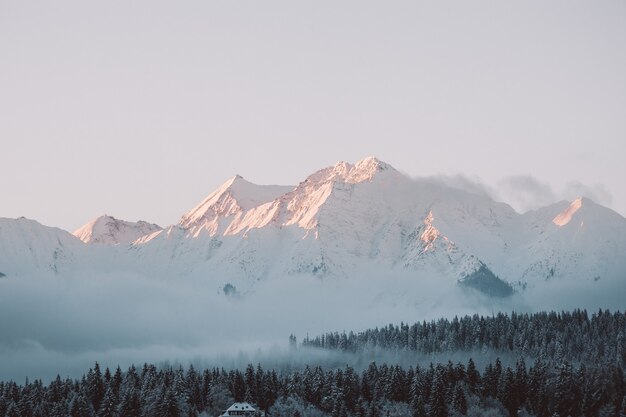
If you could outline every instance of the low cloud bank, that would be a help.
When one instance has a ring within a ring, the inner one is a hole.
[[[368,357],[364,358],[328,357],[328,353],[300,352],[297,357],[287,347],[288,337],[293,332],[300,340],[307,335],[313,336],[329,331],[357,331],[391,323],[398,324],[476,313],[490,315],[499,311],[530,311],[541,309],[584,307],[590,308],[603,307],[619,308],[624,303],[615,294],[611,300],[606,294],[590,294],[587,289],[555,284],[548,291],[523,293],[507,299],[489,299],[478,293],[462,288],[452,281],[425,275],[389,273],[389,271],[363,271],[350,278],[319,279],[307,276],[274,277],[258,283],[239,298],[215,291],[220,285],[219,281],[195,282],[188,280],[157,280],[134,274],[86,274],[72,278],[45,277],[4,278],[0,282],[0,377],[21,382],[27,377],[48,380],[57,375],[79,377],[96,361],[109,367],[169,362],[186,365],[238,367],[258,362],[270,367],[276,364],[350,363],[354,365],[384,358]],[[416,357],[412,356],[407,359],[396,358],[399,363],[415,364]]]
[[[290,334],[295,333],[301,340],[308,332],[311,336],[328,331],[357,330],[403,321],[408,322],[474,312],[489,313],[491,308],[477,308],[482,302],[474,296],[469,296],[452,282],[430,278],[371,272],[350,278],[322,279],[306,276],[292,276],[271,278],[259,283],[240,298],[227,296],[214,290],[219,287],[218,282],[195,282],[188,280],[163,281],[132,274],[86,274],[72,278],[46,277],[5,278],[0,283],[0,372],[3,379],[50,378],[57,374],[75,376],[97,361],[110,366],[127,366],[133,363],[171,361],[185,363],[219,357],[223,358],[285,348]]]

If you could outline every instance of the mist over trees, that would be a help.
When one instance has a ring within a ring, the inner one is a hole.
[[[570,312],[542,312],[531,314],[522,314],[513,312],[509,315],[502,313],[489,317],[474,315],[421,323],[393,325],[357,332],[328,333],[313,338],[305,337],[302,346],[356,353],[372,349],[408,351],[425,354],[453,352],[493,351],[503,354],[512,354],[560,364],[564,359],[574,363],[600,363],[624,368],[626,364],[626,317],[624,313],[599,310],[590,316],[586,310],[574,310]]]
[[[18,384],[12,381],[0,382],[0,417],[55,417],[137,417],[216,416],[236,401],[246,401],[256,404],[272,416],[363,417],[410,416],[414,417],[507,416],[567,417],[626,416],[626,382],[624,367],[626,319],[624,314],[601,311],[590,316],[584,310],[568,313],[548,313],[487,317],[476,316],[411,325],[389,326],[357,333],[330,334],[306,340],[298,347],[294,336],[289,337],[294,349],[306,351],[315,346],[325,349],[353,351],[355,355],[371,344],[390,350],[404,349],[438,351],[473,350],[481,346],[519,356],[510,367],[498,359],[479,369],[474,359],[461,362],[446,362],[403,366],[391,363],[371,362],[359,369],[352,366],[326,367],[315,364],[294,367],[288,364],[271,369],[252,363],[240,369],[176,367],[145,364],[139,367],[131,366],[126,370],[101,368],[97,363],[78,379],[63,379],[59,376],[48,384],[38,380]],[[516,343],[517,332],[525,330],[526,344]]]

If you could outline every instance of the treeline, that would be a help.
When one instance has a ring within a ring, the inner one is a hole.
[[[499,314],[492,317],[486,317],[478,315],[411,324],[390,325],[357,333],[337,332],[303,340],[302,346],[354,352],[375,348],[412,351],[427,354],[465,351],[470,352],[489,350],[512,353],[516,356],[539,358],[547,362],[559,364],[564,360],[574,363],[599,363],[626,368],[626,314],[619,312],[599,311],[590,316],[584,309],[571,312],[543,312],[532,314]]]
[[[107,369],[102,373],[98,364],[79,380],[57,378],[47,385],[38,380],[19,385],[14,382],[0,382],[0,417],[182,417],[204,415],[217,416],[235,401],[249,401],[268,411],[271,416],[383,417],[406,416],[420,417],[475,416],[512,416],[563,417],[626,416],[626,380],[620,367],[573,366],[566,360],[557,369],[539,361],[528,367],[521,358],[514,367],[504,367],[498,359],[480,372],[470,358],[466,365],[450,363],[404,368],[394,365],[372,363],[360,373],[349,367],[330,370],[308,366],[300,370],[283,371],[267,370],[250,365],[244,370],[207,369],[199,372],[192,367],[159,369],[152,365],[145,365],[139,370],[131,366],[125,373],[118,368],[112,373]]]

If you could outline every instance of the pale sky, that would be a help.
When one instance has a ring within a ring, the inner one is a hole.
[[[104,212],[126,220],[171,224],[224,181],[237,173],[258,184],[296,184],[314,171],[342,160],[353,162],[372,154],[412,176],[461,175],[482,183],[520,209],[583,193],[625,215],[626,203],[626,1],[530,1],[224,1],[67,1],[0,0],[0,217],[24,216],[71,231]]]

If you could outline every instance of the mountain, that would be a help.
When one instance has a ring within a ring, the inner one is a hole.
[[[510,267],[521,282],[531,283],[556,278],[579,277],[596,280],[618,275],[622,278],[626,277],[626,221],[621,215],[586,198],[582,197],[570,202],[563,202],[529,213],[524,216],[530,220],[529,224],[536,230],[536,236],[520,248],[510,262]],[[550,219],[547,225],[545,219]]]
[[[225,285],[236,286],[243,294],[276,277],[314,276],[329,282],[376,274],[382,278],[400,275],[415,280],[432,279],[441,283],[456,283],[476,289],[491,296],[503,296],[554,281],[566,283],[580,282],[601,285],[606,281],[623,280],[626,272],[626,218],[585,198],[559,203],[523,214],[485,195],[458,188],[448,182],[429,178],[411,179],[385,162],[370,157],[353,164],[343,162],[317,171],[295,186],[257,185],[235,175],[182,216],[179,223],[163,228],[143,222],[133,223],[102,216],[74,232],[76,239],[57,230],[31,224],[30,234],[16,233],[20,220],[0,236],[0,273],[15,251],[13,246],[38,248],[31,255],[40,260],[35,265],[52,265],[54,260],[49,253],[62,245],[64,263],[83,263],[87,268],[132,271],[154,278],[196,280],[217,289]],[[9,262],[27,269],[32,263],[22,255]],[[37,233],[50,237],[39,243]],[[60,235],[58,242],[51,235]]]
[[[17,219],[0,218],[0,273],[8,277],[30,273],[34,270],[38,273],[53,274],[63,273],[72,270],[80,259],[88,256],[83,243],[79,239],[67,232],[58,228],[44,226],[37,222],[22,217]]]
[[[265,186],[253,184],[237,175],[226,182],[190,211],[182,216],[179,226],[189,231],[190,236],[196,236],[204,231],[212,236],[219,234],[223,235],[236,234],[237,225],[244,221],[244,214],[255,208],[262,206],[273,201],[293,188],[289,186]]]
[[[584,198],[572,202],[574,209],[564,202],[522,215],[506,204],[493,201],[490,197],[459,189],[445,182],[431,179],[411,179],[384,162],[370,157],[354,164],[341,162],[312,174],[296,186],[258,186],[236,176],[225,183],[182,217],[180,223],[136,241],[121,258],[141,259],[142,269],[149,263],[154,274],[165,270],[168,275],[219,276],[222,281],[248,288],[269,277],[304,274],[329,279],[333,277],[350,277],[372,269],[412,274],[417,278],[427,275],[461,283],[492,295],[504,295],[555,277],[573,280],[596,280],[600,277],[619,274],[626,270],[619,254],[626,251],[625,218]],[[572,233],[580,235],[580,222],[586,222],[586,239],[572,239]]]
[[[160,226],[142,221],[136,222],[131,222],[120,220],[108,215],[103,215],[86,224],[72,233],[82,241],[89,244],[104,244],[108,245],[129,244],[142,237],[153,233],[162,230]]]

